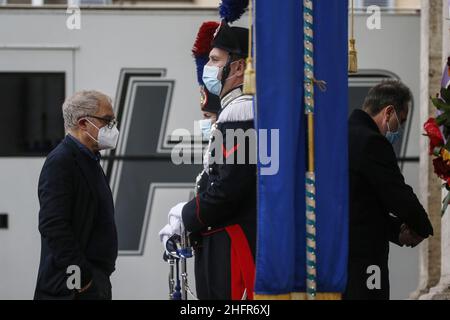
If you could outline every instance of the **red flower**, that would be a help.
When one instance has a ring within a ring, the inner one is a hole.
[[[436,122],[435,118],[430,118],[424,125],[424,130],[426,131],[426,135],[428,136],[430,140],[430,144],[429,149],[430,155],[433,154],[434,149],[443,145],[444,143],[444,139],[439,127]]]
[[[450,183],[450,168],[446,163],[441,157],[440,157],[433,159],[433,164],[435,173],[443,180],[447,181],[447,183]]]

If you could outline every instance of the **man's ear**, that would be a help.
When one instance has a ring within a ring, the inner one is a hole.
[[[81,130],[86,131],[87,131],[88,120],[87,122],[86,118],[80,118],[78,121],[78,126]]]
[[[239,59],[241,60],[237,60],[235,64],[236,64],[235,71],[236,76],[239,77],[243,76],[245,72],[245,60],[243,59]]]
[[[231,61],[230,67],[229,78],[231,74],[233,78],[236,77],[243,77],[245,72],[245,60],[243,59],[239,59],[241,60],[236,60],[232,62]],[[223,70],[222,68],[222,72],[219,74],[222,74]],[[219,77],[222,78],[222,75]]]
[[[394,107],[391,105],[389,105],[384,109],[385,115],[388,121],[390,120],[390,119],[393,115],[394,111]]]

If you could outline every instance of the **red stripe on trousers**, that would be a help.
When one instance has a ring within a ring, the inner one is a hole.
[[[225,228],[231,240],[231,288],[232,300],[241,300],[246,288],[247,300],[253,300],[254,285],[255,279],[255,266],[253,256],[246,237],[240,225],[233,225]]]

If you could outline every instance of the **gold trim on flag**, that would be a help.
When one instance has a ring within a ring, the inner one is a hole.
[[[307,300],[307,294],[302,292],[293,292],[293,293],[274,295],[254,294],[254,300]],[[318,300],[342,300],[342,294],[340,293],[317,293],[315,299]]]

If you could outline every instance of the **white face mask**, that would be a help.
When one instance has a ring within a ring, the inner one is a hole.
[[[222,84],[221,80],[217,79],[220,71],[222,69],[216,66],[211,66],[205,65],[204,67],[202,79],[208,91],[214,95],[219,96],[221,91],[222,91]]]
[[[222,67],[204,65],[203,74],[202,79],[208,91],[214,95],[219,96],[222,91],[224,85],[226,81],[235,77],[237,76],[235,75],[230,76],[222,82],[222,81],[218,79],[220,72],[223,71],[224,66]],[[235,63],[239,61],[232,61],[234,62],[230,63],[230,67]]]
[[[87,131],[87,133],[94,141],[98,143],[98,146],[100,150],[112,149],[115,149],[117,145],[119,135],[119,131],[116,126],[110,129],[106,126],[99,128],[88,119],[86,117],[86,120],[96,128],[98,129],[98,139],[93,138]]]
[[[202,133],[202,139],[205,140],[209,140],[211,133],[212,123],[211,119],[204,119],[197,121],[199,122],[199,126]]]

